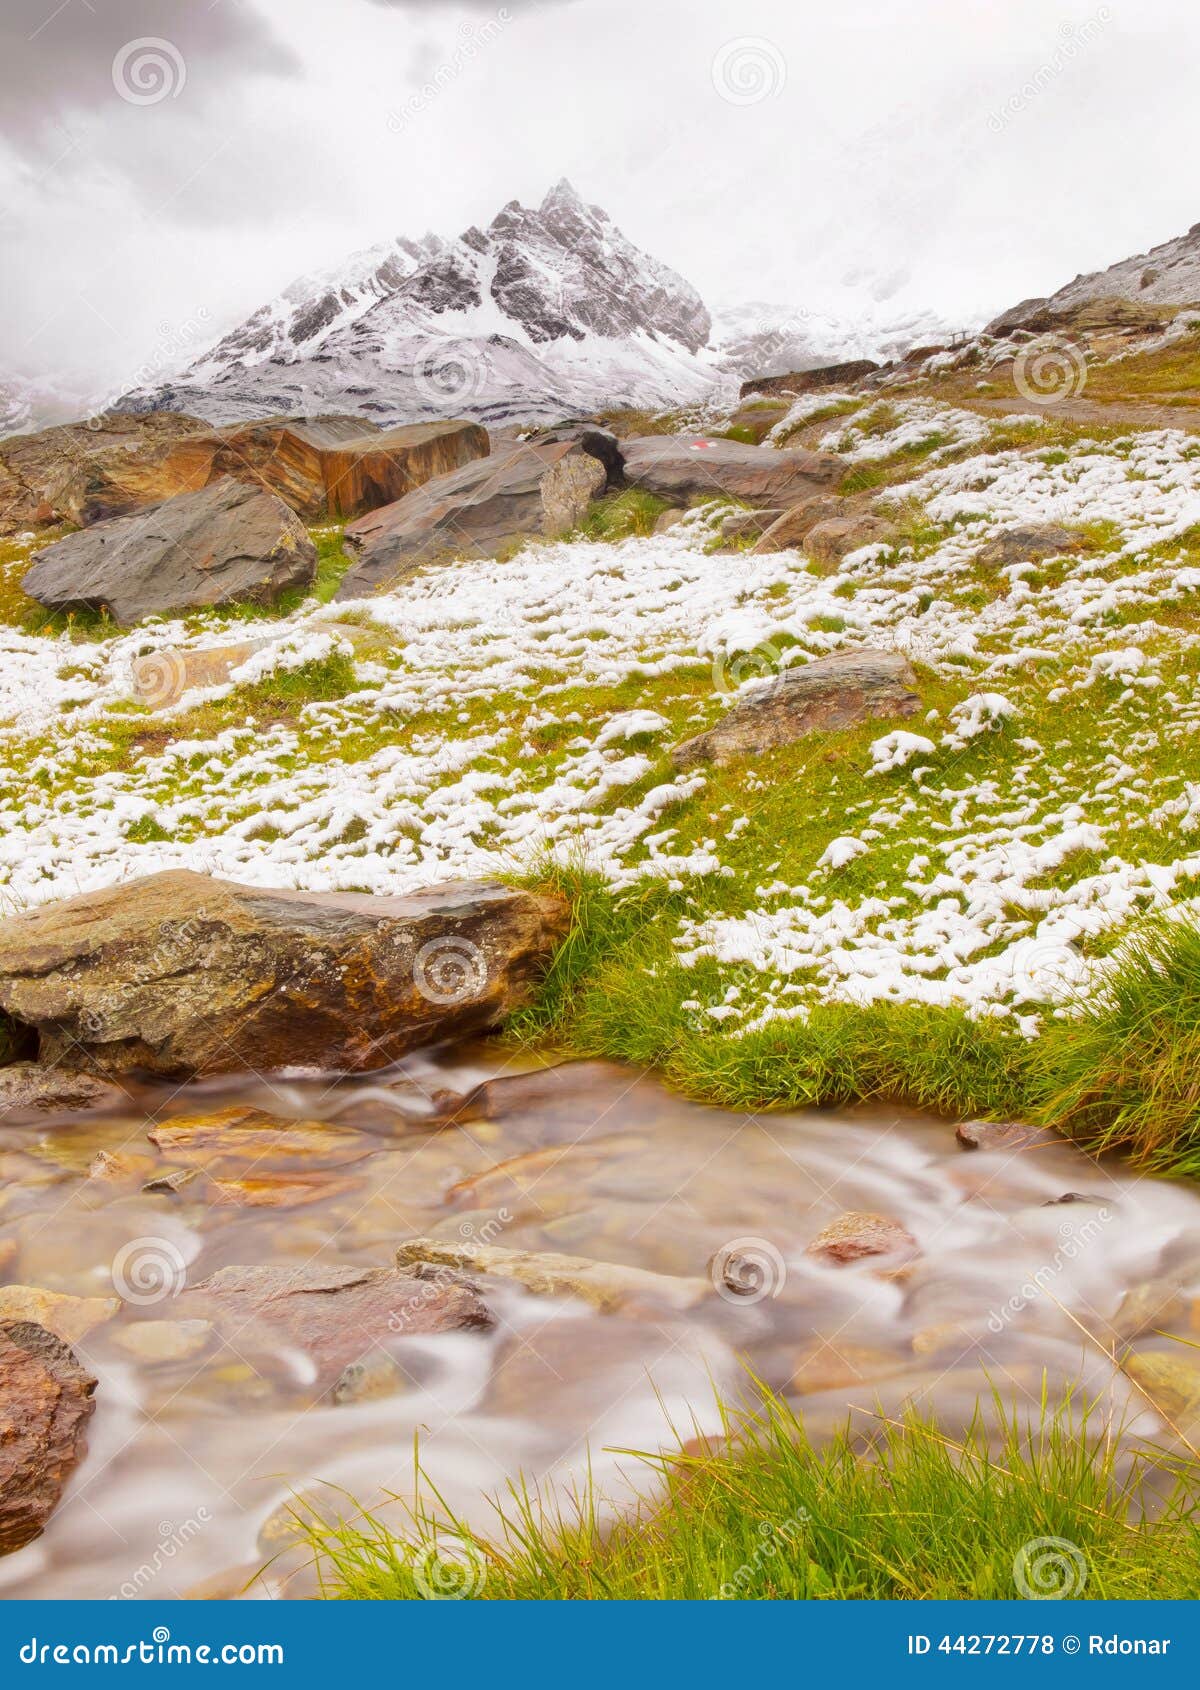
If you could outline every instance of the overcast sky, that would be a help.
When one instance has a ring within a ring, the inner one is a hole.
[[[564,173],[636,241],[683,272],[712,303],[765,299],[792,311],[933,309],[964,322],[1182,232],[1200,217],[1194,75],[1200,56],[1200,8],[1183,0],[597,0],[151,0],[4,0],[0,20],[0,197],[5,273],[0,369],[101,397],[136,373],[160,375],[231,326],[299,272],[336,263],[347,251],[397,233],[456,233],[513,197],[535,202]]]

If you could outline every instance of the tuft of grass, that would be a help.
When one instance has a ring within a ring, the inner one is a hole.
[[[632,487],[608,495],[592,504],[583,523],[582,532],[588,539],[616,541],[634,536],[644,537],[652,533],[658,517],[670,507],[666,501],[643,489]]]
[[[1144,1167],[1194,1176],[1200,1175],[1200,928],[1188,922],[1155,922],[1135,931],[1115,952],[1100,995],[1047,1024],[1032,1049],[1041,1118],[1097,1150],[1122,1149]]]
[[[1200,1593],[1200,1541],[1187,1469],[1155,1454],[1134,1458],[1132,1474],[1109,1427],[1075,1404],[1022,1417],[996,1395],[958,1442],[915,1415],[898,1422],[874,1419],[856,1436],[849,1425],[824,1448],[814,1447],[794,1409],[775,1397],[748,1411],[724,1409],[725,1437],[645,1456],[648,1493],[637,1510],[606,1531],[595,1494],[586,1493],[569,1512],[551,1511],[519,1484],[497,1503],[498,1527],[483,1536],[445,1510],[407,1503],[412,1527],[401,1539],[368,1512],[329,1525],[297,1513],[319,1570],[324,1596],[341,1599],[422,1599],[441,1586],[486,1600],[575,1599],[1009,1599],[1046,1591],[1086,1598],[1193,1598]],[[1031,1581],[1027,1568],[1051,1538],[1064,1553],[1041,1569],[1048,1586]]]
[[[1200,1176],[1200,928],[1176,922],[1144,928],[1118,948],[1101,995],[1043,1023],[1032,1040],[1008,1021],[920,1003],[811,1003],[794,1019],[778,1018],[743,1034],[725,1035],[693,1019],[684,1005],[719,995],[723,975],[711,960],[684,968],[671,941],[689,896],[653,880],[618,894],[585,869],[546,865],[529,876],[529,883],[552,887],[572,900],[574,923],[535,1000],[508,1022],[507,1036],[521,1043],[551,1042],[582,1054],[656,1068],[670,1085],[696,1099],[744,1112],[886,1100],[951,1116],[1031,1119],[1055,1128],[1094,1151],[1122,1149],[1141,1167],[1177,1174]]]

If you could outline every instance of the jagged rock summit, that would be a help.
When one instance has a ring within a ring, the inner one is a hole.
[[[712,319],[695,289],[682,277],[629,241],[600,207],[586,204],[564,178],[532,209],[510,200],[484,229],[472,226],[451,242],[430,234],[415,242],[400,239],[352,256],[343,266],[299,279],[190,366],[174,383],[126,396],[125,409],[176,408],[221,424],[269,414],[336,409],[385,422],[467,414],[489,422],[555,416],[608,404],[671,404],[706,396],[719,379],[707,347]]]

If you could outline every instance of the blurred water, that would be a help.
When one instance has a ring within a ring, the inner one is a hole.
[[[710,1259],[736,1240],[751,1294],[711,1293],[685,1314],[647,1300],[619,1314],[599,1314],[572,1300],[535,1299],[509,1283],[481,1282],[497,1322],[491,1333],[396,1338],[402,1389],[363,1401],[332,1402],[302,1349],[219,1349],[188,1361],[148,1364],[123,1353],[118,1337],[132,1322],[184,1314],[173,1298],[130,1304],[75,1345],[100,1380],[87,1457],[42,1539],[0,1563],[0,1590],[13,1597],[179,1596],[237,1568],[229,1593],[287,1545],[269,1518],[297,1492],[310,1492],[332,1513],[382,1506],[400,1524],[414,1481],[414,1449],[449,1505],[485,1527],[492,1518],[487,1496],[521,1474],[548,1494],[569,1495],[587,1470],[615,1507],[648,1484],[648,1472],[620,1449],[652,1449],[718,1426],[713,1388],[744,1389],[743,1363],[799,1401],[814,1437],[826,1437],[851,1414],[864,1431],[911,1400],[935,1409],[947,1431],[963,1427],[992,1389],[1034,1411],[1045,1375],[1052,1398],[1079,1379],[1134,1434],[1166,1434],[1103,1349],[1120,1297],[1168,1266],[1185,1290],[1200,1284],[1200,1201],[1191,1189],[1092,1161],[1064,1143],[1008,1155],[962,1151],[948,1122],[886,1107],[744,1116],[692,1105],[633,1072],[594,1062],[499,1082],[488,1118],[437,1125],[443,1098],[505,1071],[505,1054],[484,1045],[446,1055],[430,1052],[363,1081],[231,1079],[144,1091],[122,1116],[71,1115],[6,1126],[0,1161],[0,1240],[17,1244],[7,1280],[81,1295],[111,1295],[113,1257],[133,1240],[164,1239],[185,1263],[189,1285],[226,1264],[391,1264],[397,1244],[416,1234],[585,1256],[675,1275],[707,1277]],[[86,1177],[97,1151],[133,1151],[169,1163],[145,1138],[150,1123],[234,1104],[254,1104],[286,1119],[321,1119],[368,1134],[363,1158],[324,1171],[329,1193],[298,1208],[215,1206],[203,1180],[162,1195]],[[813,1236],[842,1210],[874,1211],[904,1224],[920,1248],[915,1260],[889,1277],[873,1262],[827,1267],[804,1253]],[[281,1555],[248,1594],[304,1593],[295,1551]]]

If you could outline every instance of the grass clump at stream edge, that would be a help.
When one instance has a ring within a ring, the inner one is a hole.
[[[305,1525],[326,1596],[342,1599],[415,1599],[449,1593],[487,1599],[1011,1599],[1028,1595],[1184,1599],[1200,1595],[1200,1538],[1185,1469],[1159,1456],[1121,1457],[1116,1440],[1089,1431],[1086,1409],[1072,1421],[1068,1405],[1025,1426],[995,1398],[991,1439],[985,1433],[986,1406],[959,1442],[926,1421],[884,1422],[866,1441],[846,1429],[821,1449],[808,1442],[801,1420],[782,1399],[769,1396],[760,1408],[725,1419],[737,1440],[691,1454],[642,1455],[657,1495],[607,1531],[592,1497],[570,1514],[549,1514],[519,1486],[498,1504],[498,1529],[485,1537],[447,1514],[414,1503],[403,1539],[369,1513],[331,1525]]]
[[[884,1099],[959,1117],[1019,1118],[1054,1127],[1092,1151],[1121,1150],[1143,1169],[1200,1177],[1200,928],[1184,921],[1151,922],[1134,931],[1114,953],[1101,991],[1056,1013],[1046,1006],[1040,1033],[1029,1039],[996,1018],[923,1004],[812,1004],[804,1014],[734,1036],[696,1027],[686,1008],[705,987],[711,963],[683,968],[670,941],[681,909],[679,896],[652,882],[632,892],[615,892],[584,871],[556,869],[548,881],[571,898],[575,919],[533,1006],[512,1018],[508,1035],[523,1042],[550,1040],[583,1056],[601,1056],[654,1068],[674,1087],[705,1102],[747,1111]]]

